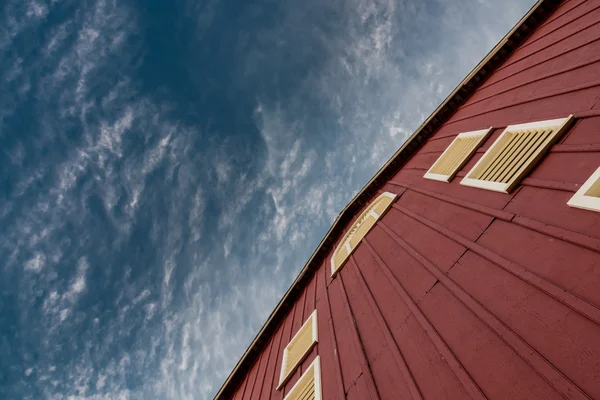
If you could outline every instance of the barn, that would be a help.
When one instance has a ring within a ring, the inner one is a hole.
[[[405,399],[600,399],[600,0],[540,0],[473,70],[344,209],[220,389],[216,399],[324,400]]]

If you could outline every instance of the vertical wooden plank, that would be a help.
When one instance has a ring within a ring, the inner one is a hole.
[[[323,271],[327,269],[330,261],[329,257],[326,257],[324,262],[315,273],[315,303],[321,299],[324,295],[326,288],[326,283],[325,276]]]
[[[262,353],[262,357],[261,364],[258,371],[257,378],[257,382],[253,391],[252,399],[257,399],[261,398],[265,381],[267,377],[266,375],[269,362],[274,341],[272,336],[271,339],[265,348]]]
[[[345,400],[345,394],[343,378],[335,329],[334,329],[327,287],[324,292],[316,304],[317,313],[319,341],[317,345],[317,349],[321,360],[321,376],[323,395],[324,399]],[[326,264],[320,268],[327,269]],[[319,271],[320,276],[323,271]]]
[[[269,400],[278,383],[278,379],[275,375],[279,361],[279,351],[281,347],[282,336],[285,329],[285,323],[281,323],[273,337],[272,342],[272,347],[271,352],[265,373],[265,378],[261,395],[261,400]]]
[[[315,281],[316,277],[314,277],[307,286],[305,290],[306,296],[305,295],[304,312],[304,322],[311,315],[315,308],[315,295],[316,283]]]
[[[368,393],[369,393],[367,385],[367,380],[364,375],[363,375],[358,378],[354,384],[350,389],[347,394],[346,399],[349,400],[357,400],[374,399],[374,397],[368,397]]]
[[[302,326],[305,321],[304,310],[304,304],[307,296],[306,290],[304,290],[294,306],[294,315],[292,327],[292,331],[289,342],[299,330]],[[288,381],[283,389],[284,395],[288,393],[289,391],[297,381],[301,375],[301,366],[298,366]]]
[[[362,371],[354,345],[353,334],[351,324],[352,322],[348,320],[346,314],[340,279],[335,278],[330,284],[327,291],[329,299],[333,328],[336,336],[340,362],[344,385],[344,391],[347,392],[351,386],[356,380],[361,375]]]
[[[247,400],[252,400],[252,394],[255,385],[258,378],[258,372],[262,358],[263,358],[263,354],[261,354],[258,360],[254,364],[251,369],[248,375],[248,384],[244,393],[242,399]]]
[[[420,303],[423,312],[476,382],[488,398],[525,399],[564,399],[561,395],[527,363],[505,343],[484,323],[442,285],[436,285]]]
[[[241,383],[236,391],[235,395],[233,398],[233,400],[242,400],[246,387],[248,383],[248,376],[246,375],[243,382]]]
[[[359,273],[356,261],[352,255],[348,261],[343,271],[343,282],[351,313],[351,316],[355,322],[362,346],[368,363],[373,362],[379,355],[383,351],[389,351],[386,341],[386,337],[383,329],[378,323],[374,310],[372,310],[364,292],[360,284],[358,276]]]
[[[409,381],[412,376],[424,398],[429,399],[454,399],[473,398],[466,390],[441,352],[434,344],[425,330],[411,313],[401,296],[394,288],[367,249],[354,253],[354,258],[360,266],[358,270],[371,296],[376,308],[393,335],[393,339],[401,354],[392,357],[393,351],[383,352],[390,355],[381,361],[381,356],[371,365],[380,394],[384,398],[392,395],[399,385],[398,381],[403,379]],[[408,369],[401,376],[399,366],[394,371],[393,364],[401,365],[403,357]],[[389,344],[386,349],[394,349]]]
[[[354,256],[351,256],[351,262],[353,267],[348,269],[348,281],[356,280],[354,288],[349,285],[349,298],[351,298],[350,293],[354,292],[356,296],[361,296],[352,304],[361,303],[365,305],[363,313],[368,313],[374,317],[370,321],[360,320],[356,311],[352,311],[356,317],[357,324],[366,350],[368,341],[366,337],[374,337],[373,332],[380,331],[382,337],[376,336],[376,340],[381,343],[382,349],[376,356],[369,360],[370,367],[379,393],[382,398],[388,398],[393,393],[396,397],[418,400],[423,399],[416,383],[413,378],[404,358],[399,349],[388,326],[361,273],[361,269]],[[378,384],[378,375],[381,371],[374,368],[374,364],[378,359],[391,360],[386,363],[378,363],[388,367],[397,377],[396,381],[391,385],[387,383]],[[374,326],[379,326],[379,330],[375,330]],[[385,397],[382,392],[386,393]],[[392,357],[385,357],[387,355]]]
[[[365,352],[363,344],[357,325],[355,318],[352,312],[344,283],[343,272],[338,274],[345,313],[350,327],[350,334],[353,346],[362,372],[362,376],[365,380],[366,388],[365,395],[368,395],[370,399],[379,399],[379,395],[377,391]]]

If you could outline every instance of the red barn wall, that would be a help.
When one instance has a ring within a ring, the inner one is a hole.
[[[321,359],[323,399],[455,399],[472,398],[509,399],[600,398],[600,213],[571,208],[566,203],[578,188],[600,165],[600,0],[571,0],[561,5],[383,188],[398,195],[398,199],[362,242],[338,275],[331,280],[329,261],[321,267],[239,387],[233,399],[282,399],[318,353]],[[458,133],[494,126],[494,133],[457,176],[463,177],[507,125],[563,117],[573,113],[577,121],[522,184],[509,195],[462,186],[456,178],[449,184],[423,179],[423,175]],[[281,391],[276,390],[284,347],[316,307],[318,315],[319,343]]]

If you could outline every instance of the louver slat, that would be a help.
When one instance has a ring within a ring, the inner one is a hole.
[[[461,182],[462,185],[509,193],[539,161],[548,150],[572,124],[574,118],[571,116],[560,119],[508,126]]]

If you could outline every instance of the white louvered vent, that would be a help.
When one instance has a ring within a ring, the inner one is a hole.
[[[311,351],[318,341],[317,318],[317,311],[315,310],[295,335],[286,347],[283,354],[279,385],[278,390],[287,382],[296,369]]]
[[[573,121],[573,116],[565,118],[517,125],[508,126],[461,182],[462,185],[470,186],[499,192],[508,193],[517,186],[520,182],[541,159],[549,149],[569,127]]]

